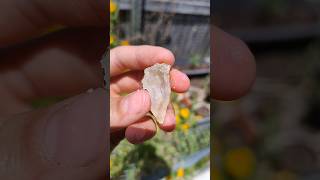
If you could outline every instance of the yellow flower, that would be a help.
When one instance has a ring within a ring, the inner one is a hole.
[[[226,171],[231,175],[235,177],[240,179],[248,177],[253,173],[253,171],[255,164],[255,159],[254,155],[251,150],[245,147],[240,148],[234,149],[226,153],[225,160]]]
[[[181,109],[180,110],[180,115],[184,118],[186,119],[189,118],[190,114],[190,112],[188,108],[183,108]]]
[[[127,46],[130,45],[129,41],[125,40],[123,42],[122,40],[120,44],[123,46]]]
[[[117,9],[117,5],[114,1],[113,3],[113,0],[111,0],[110,3],[110,13],[115,13]]]
[[[113,35],[111,35],[110,38],[110,44],[112,44],[116,41],[116,37]]]
[[[189,124],[186,123],[181,126],[181,127],[184,132],[188,132],[189,128],[190,128]]]
[[[180,116],[178,115],[176,115],[176,124],[180,124],[181,120]]]
[[[183,168],[179,168],[177,171],[177,177],[181,178],[184,177],[184,169]]]

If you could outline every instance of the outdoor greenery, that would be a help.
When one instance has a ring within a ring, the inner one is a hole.
[[[208,158],[195,166],[187,169],[179,168],[176,172],[172,172],[172,166],[183,159],[183,158],[200,150],[209,147],[210,139],[210,131],[209,127],[205,129],[197,129],[197,123],[204,118],[196,114],[192,107],[188,109],[185,104],[178,100],[178,95],[174,94],[172,99],[174,100],[174,106],[176,114],[176,131],[172,133],[165,133],[160,130],[153,139],[141,145],[133,145],[125,140],[121,142],[119,146],[115,149],[111,155],[110,162],[111,176],[114,180],[118,177],[124,176],[128,179],[138,179],[143,176],[152,175],[162,170],[168,174],[169,174],[168,178],[188,178],[193,173],[201,167],[208,164],[210,158]]]
[[[129,41],[125,40],[121,40],[119,39],[118,24],[119,9],[118,6],[114,0],[111,0],[110,3],[110,34],[109,39],[110,43],[110,47],[113,48],[120,45],[129,45]]]
[[[199,54],[194,54],[194,56],[193,54],[189,60],[189,63],[192,68],[195,68],[199,66],[199,64],[200,66],[202,62],[201,61],[202,58],[201,57]]]
[[[173,166],[188,156],[201,150],[209,147],[210,139],[210,130],[209,126],[202,128],[198,128],[197,123],[204,119],[203,115],[198,114],[194,106],[196,100],[196,95],[184,93],[173,93],[171,98],[176,115],[176,128],[174,132],[168,133],[159,130],[154,138],[140,145],[134,145],[125,140],[124,140],[112,151],[110,158],[110,174],[112,179],[139,179],[143,177],[158,175],[161,173],[166,176],[167,179],[188,179],[198,170],[208,165],[209,161],[209,156],[205,157],[190,168],[180,168],[173,170]],[[119,28],[119,7],[115,0],[110,0],[110,43],[111,49],[121,45],[129,45],[129,42],[120,37]],[[194,61],[199,61],[196,56]]]

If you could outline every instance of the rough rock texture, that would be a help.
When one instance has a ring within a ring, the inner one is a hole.
[[[152,114],[155,118],[158,123],[162,124],[164,121],[165,116],[167,108],[170,102],[171,87],[170,84],[170,78],[169,74],[171,66],[167,64],[156,64],[150,67],[149,67],[144,70],[144,76],[142,81],[143,87],[143,89],[145,89],[149,92],[151,99],[151,112]]]

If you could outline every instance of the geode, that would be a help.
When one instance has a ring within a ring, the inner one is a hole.
[[[170,101],[171,90],[170,81],[170,77],[169,73],[170,73],[171,66],[167,64],[158,64],[158,63],[154,65],[145,69],[144,72],[144,76],[142,80],[143,88],[144,89],[146,89],[149,93],[151,100],[151,112],[154,119],[161,125],[164,121],[168,105],[169,105]]]

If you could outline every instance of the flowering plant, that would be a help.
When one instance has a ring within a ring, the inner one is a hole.
[[[166,133],[159,131],[154,138],[140,145],[133,145],[125,140],[120,143],[112,153],[110,159],[110,173],[112,178],[117,178],[123,175],[129,178],[129,176],[133,179],[138,179],[147,174],[156,174],[155,170],[167,170],[169,173],[166,179],[186,179],[192,175],[197,169],[200,169],[208,163],[209,157],[204,159],[198,163],[189,168],[179,168],[174,171],[172,168],[175,163],[181,160],[182,158],[187,156],[209,146],[210,132],[210,128],[206,129],[196,130],[197,122],[203,118],[201,115],[197,114],[195,110],[192,106],[192,102],[193,100],[184,93],[175,94],[175,92],[172,97],[173,103],[176,114],[176,130],[172,133]],[[147,167],[152,167],[151,169]]]
[[[198,120],[202,120],[203,118],[203,116],[196,113],[196,112],[193,106],[192,108],[192,103],[189,97],[187,97],[185,93],[181,94],[174,93],[172,97],[173,101],[173,106],[175,111],[176,117],[176,129],[185,133],[188,133],[189,129],[195,126]]]
[[[109,39],[110,45],[111,48],[115,47],[118,43],[115,28],[116,30],[116,25],[118,21],[118,14],[119,16],[118,6],[114,0],[111,0],[110,3],[110,35]]]
[[[119,38],[118,27],[119,11],[119,7],[117,3],[113,0],[111,0],[110,3],[110,35],[109,39],[110,47],[113,48],[120,45],[129,45],[129,41],[125,40],[120,41]]]

